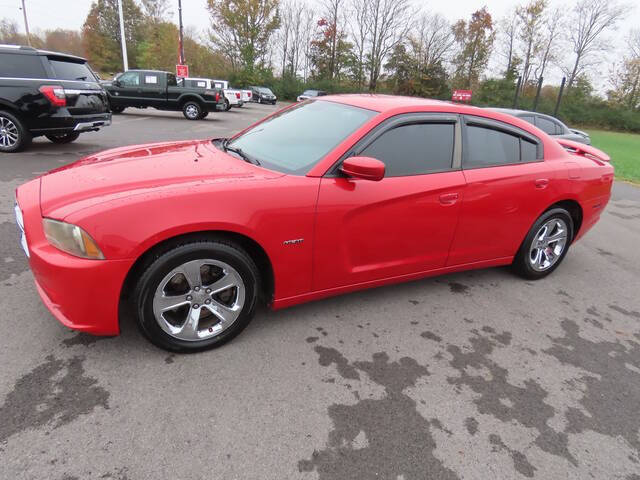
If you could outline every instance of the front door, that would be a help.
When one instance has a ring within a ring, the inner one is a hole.
[[[437,269],[445,266],[449,250],[456,227],[459,209],[465,187],[465,181],[457,159],[460,155],[459,126],[457,116],[432,114],[426,115],[411,114],[396,117],[386,122],[360,142],[347,155],[371,156],[385,163],[385,177],[380,181],[347,178],[334,169],[321,180],[317,211],[314,257],[313,290],[322,290]]]
[[[111,104],[115,106],[127,106],[135,104],[139,101],[140,80],[140,73],[136,71],[129,71],[124,73],[117,78],[119,85],[114,84],[109,89]]]

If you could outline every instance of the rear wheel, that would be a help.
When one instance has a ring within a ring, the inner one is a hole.
[[[185,117],[189,120],[196,120],[200,119],[202,114],[203,110],[199,103],[192,101],[187,101],[183,106],[183,113]]]
[[[512,266],[516,273],[528,279],[539,279],[548,275],[558,267],[566,255],[573,237],[573,222],[569,212],[562,208],[554,208],[544,213],[533,225],[521,246],[513,262]]]
[[[224,109],[224,111],[228,111],[232,108],[231,107],[229,100],[225,98]]]
[[[0,111],[0,152],[9,153],[17,152],[22,150],[31,142],[32,138],[31,134],[19,119],[11,113],[4,111]]]
[[[70,133],[54,135],[46,135],[47,139],[56,144],[66,144],[74,142],[75,140],[79,138],[80,134],[79,132],[72,132]]]
[[[111,112],[115,114],[119,114],[123,112],[125,109],[125,107],[119,106],[111,106]]]
[[[241,247],[224,240],[213,241],[196,241],[177,246],[160,256],[150,264],[138,281],[135,292],[137,322],[141,330],[155,345],[171,351],[192,352],[213,348],[226,343],[242,331],[254,316],[260,284],[259,272],[253,260]]]

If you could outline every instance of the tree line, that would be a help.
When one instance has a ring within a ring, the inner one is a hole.
[[[293,98],[307,87],[334,92],[379,92],[449,99],[453,89],[470,89],[474,91],[473,104],[512,107],[517,88],[521,108],[532,108],[538,81],[553,70],[566,76],[566,89],[559,116],[570,123],[640,132],[640,28],[626,33],[624,51],[614,51],[611,42],[623,17],[630,14],[630,6],[607,0],[580,0],[554,7],[546,0],[525,0],[497,20],[485,6],[467,18],[451,23],[443,15],[417,7],[409,0],[286,0],[206,0],[210,26],[205,35],[187,29],[183,48],[192,75],[228,79],[237,86],[260,84],[270,86],[280,98]],[[32,45],[87,57],[94,69],[108,76],[122,70],[117,0],[94,0],[81,31],[57,29],[32,36]],[[177,60],[178,27],[169,20],[173,3],[166,0],[123,0],[129,67],[173,70]],[[559,87],[546,82],[540,96],[538,110],[552,113]],[[13,22],[0,22],[0,43],[26,43]],[[607,78],[607,92],[593,90],[592,78]]]

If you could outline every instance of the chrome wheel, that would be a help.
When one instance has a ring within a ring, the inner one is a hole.
[[[19,134],[18,127],[9,119],[5,117],[0,117],[0,147],[14,147],[18,142],[19,138]]]
[[[534,237],[529,253],[529,260],[532,268],[539,272],[547,270],[557,262],[565,249],[568,238],[568,227],[564,220],[557,218],[552,218],[543,224]]]
[[[246,289],[240,274],[232,267],[226,263],[211,259],[201,259],[187,262],[174,269],[166,275],[157,287],[153,300],[153,310],[155,318],[162,330],[176,339],[191,341],[204,340],[218,335],[232,325],[240,315],[245,302]]]
[[[193,104],[188,104],[185,109],[185,113],[188,117],[192,119],[196,119],[199,115],[199,110],[197,106]]]

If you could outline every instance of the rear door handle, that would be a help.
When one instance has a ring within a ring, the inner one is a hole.
[[[456,203],[459,197],[458,193],[447,193],[449,194],[444,194],[440,195],[439,199],[441,204],[444,205],[452,205]]]
[[[543,189],[547,187],[549,183],[549,179],[543,178],[539,179],[536,179],[534,183],[536,188],[539,189]]]

